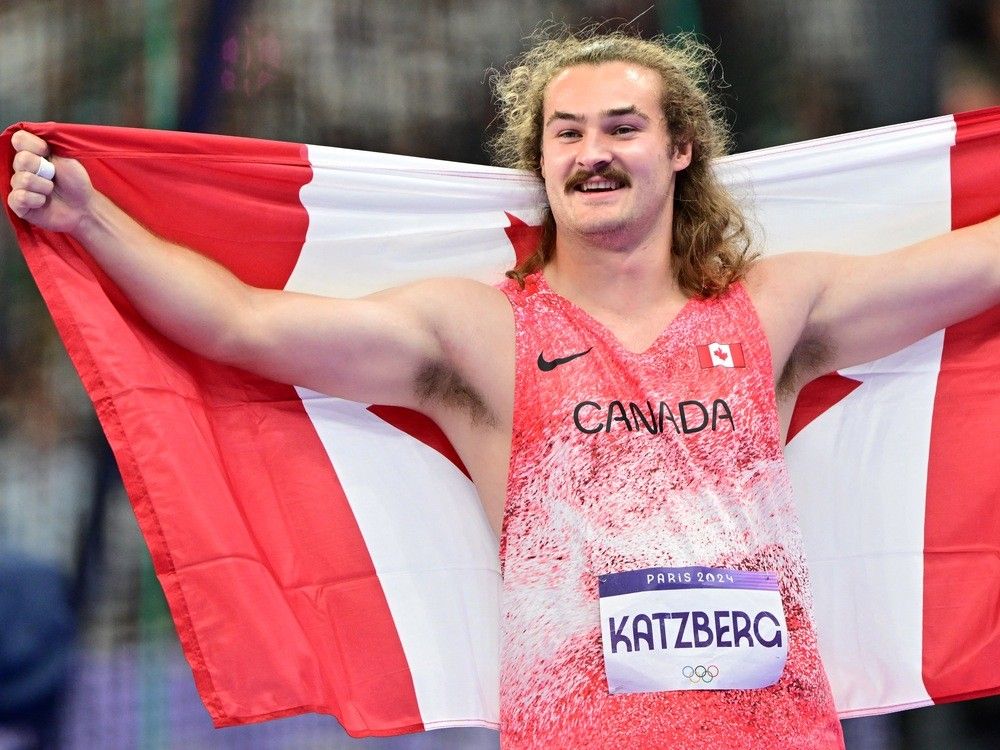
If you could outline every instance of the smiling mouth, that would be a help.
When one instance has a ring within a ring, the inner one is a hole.
[[[609,192],[617,190],[626,186],[622,183],[609,180],[601,180],[599,181],[589,182],[576,185],[573,189],[578,192],[590,193],[605,192]]]
[[[565,189],[567,193],[571,192],[592,193],[606,193],[630,187],[630,180],[627,173],[613,164],[597,172],[580,170],[571,176],[567,181]]]

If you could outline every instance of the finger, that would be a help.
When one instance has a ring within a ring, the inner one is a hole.
[[[54,182],[37,175],[24,171],[14,172],[10,180],[11,187],[14,189],[22,189],[31,192],[37,192],[46,195],[50,195],[54,189]]]
[[[55,165],[50,161],[44,157],[39,157],[39,166],[35,169],[35,174],[47,180],[54,180],[56,172],[55,169]]]
[[[42,167],[44,157],[40,156],[28,151],[21,151],[15,154],[13,161],[13,167],[16,172],[25,172],[37,175]]]
[[[13,190],[8,196],[8,204],[14,213],[20,218],[24,218],[27,213],[36,208],[41,208],[45,203],[48,198],[44,195],[23,190]]]
[[[50,150],[48,144],[41,138],[25,130],[19,130],[14,133],[11,138],[11,143],[16,151],[27,151],[33,154],[46,157],[50,155]]]

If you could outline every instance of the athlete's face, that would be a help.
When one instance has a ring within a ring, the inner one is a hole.
[[[650,69],[624,62],[609,62],[596,65],[581,65],[562,70],[549,83],[544,94],[541,169],[549,202],[560,235],[567,232],[597,240],[603,237],[616,244],[639,241],[657,231],[670,231],[670,212],[676,172],[690,164],[690,147],[673,148],[660,102],[661,84],[658,75]]]

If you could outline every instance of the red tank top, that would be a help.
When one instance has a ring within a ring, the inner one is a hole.
[[[501,743],[504,748],[772,748],[840,748],[844,743],[817,647],[801,536],[782,452],[769,345],[745,289],[737,284],[718,300],[691,299],[644,353],[627,352],[607,328],[548,287],[540,273],[527,278],[524,290],[512,281],[502,287],[514,310],[516,338],[515,409],[501,548],[504,600],[501,633]],[[750,571],[776,571],[788,632],[788,657],[778,683],[754,690],[675,691],[609,695],[600,632],[597,576],[621,571],[682,566],[708,566]]]

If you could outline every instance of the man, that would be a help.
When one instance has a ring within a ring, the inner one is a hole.
[[[706,166],[724,142],[712,107],[692,73],[706,62],[704,51],[688,42],[675,49],[618,34],[549,41],[535,48],[498,83],[507,125],[499,147],[543,179],[552,213],[539,252],[501,289],[459,279],[430,280],[348,302],[250,288],[199,255],[153,237],[93,189],[81,164],[49,154],[47,144],[29,133],[16,133],[11,210],[43,228],[73,233],[154,327],[204,356],[339,397],[419,409],[440,424],[468,468],[502,547],[505,598],[502,628],[501,737],[506,747],[606,747],[626,741],[637,747],[836,747],[843,744],[811,623],[807,576],[786,473],[780,456],[781,436],[798,388],[818,374],[877,358],[1000,301],[1000,222],[995,220],[883,256],[787,255],[755,261],[747,254],[740,217]],[[657,665],[628,659],[654,653],[691,659],[665,677]],[[635,593],[652,608],[610,609]],[[38,174],[47,155],[57,166],[54,181]],[[636,576],[649,576],[652,586],[635,587]]]

